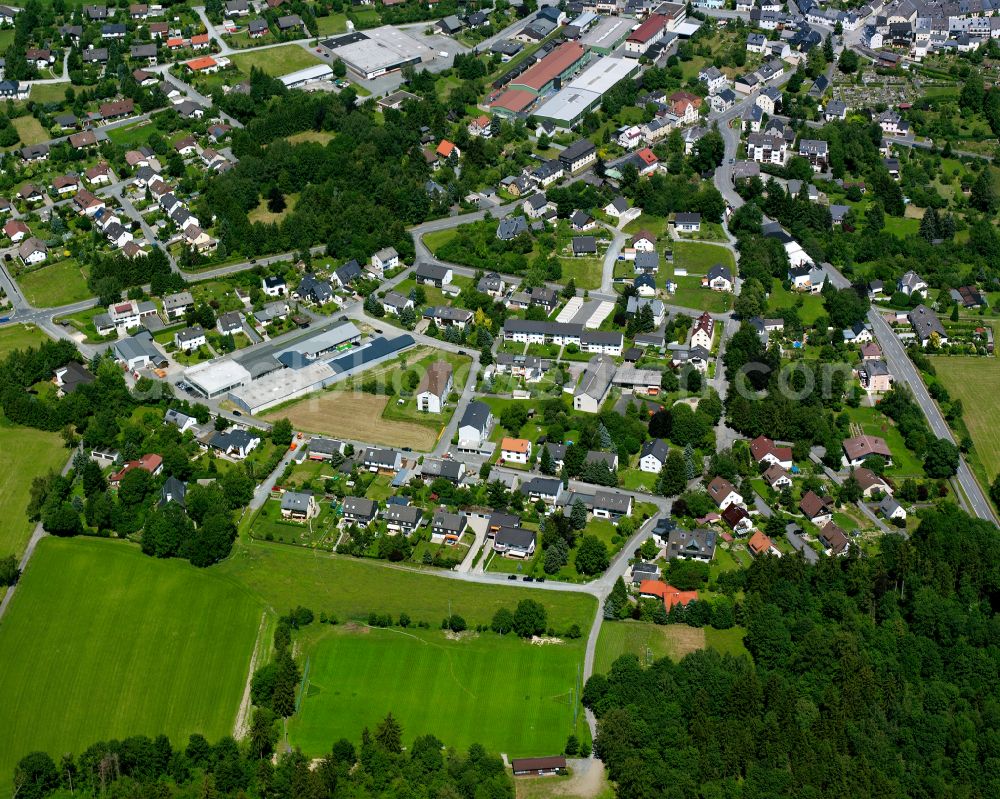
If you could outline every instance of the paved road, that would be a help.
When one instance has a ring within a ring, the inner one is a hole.
[[[609,297],[615,295],[613,284],[614,269],[619,255],[628,237],[624,232],[609,225],[604,225],[613,235],[613,240],[609,246],[604,258],[600,293]]]

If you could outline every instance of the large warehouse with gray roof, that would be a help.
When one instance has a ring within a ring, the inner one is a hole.
[[[370,79],[407,66],[430,62],[436,55],[431,48],[395,27],[388,25],[361,32],[357,31],[323,40],[319,45],[344,62],[346,67],[364,79]]]

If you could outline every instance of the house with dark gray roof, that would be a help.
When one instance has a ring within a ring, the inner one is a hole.
[[[643,443],[640,453],[639,464],[640,471],[658,474],[662,469],[667,457],[669,450],[667,443],[661,439],[650,439]]]
[[[528,232],[528,225],[526,219],[522,214],[514,217],[510,217],[500,220],[497,227],[496,237],[503,241],[508,241],[512,240],[522,233]]]
[[[368,524],[375,520],[377,516],[377,507],[375,502],[367,498],[351,497],[345,497],[343,504],[343,517],[345,521],[358,524]]]
[[[465,515],[440,510],[434,513],[431,524],[431,540],[436,543],[457,543],[468,524]]]
[[[594,496],[593,505],[593,515],[600,518],[615,519],[625,516],[631,516],[633,501],[631,495],[617,492],[603,491],[597,491]]]
[[[535,541],[536,537],[535,531],[524,528],[501,527],[495,534],[493,546],[495,551],[505,557],[517,558],[521,559],[531,557],[534,553],[536,545]]]
[[[389,533],[401,533],[408,536],[414,532],[421,523],[422,515],[422,510],[418,507],[411,505],[388,504],[383,514],[383,518],[386,522]]]
[[[465,474],[466,468],[464,463],[450,458],[426,458],[422,464],[420,474],[423,479],[428,480],[443,478],[455,483],[459,482]]]
[[[714,557],[716,546],[716,532],[706,529],[691,531],[675,528],[669,533],[666,551],[668,560],[681,559],[690,559],[708,562]]]

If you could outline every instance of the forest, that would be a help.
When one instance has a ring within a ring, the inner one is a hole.
[[[753,660],[701,650],[676,663],[665,658],[644,669],[632,654],[617,659],[607,675],[593,675],[587,683],[582,698],[600,720],[595,747],[622,797],[855,797],[983,797],[1000,795],[1000,629],[995,611],[1000,581],[1000,541],[995,527],[947,504],[925,512],[912,539],[884,535],[880,553],[873,557],[826,558],[814,567],[797,558],[759,558],[742,575],[744,599],[737,609],[737,622],[747,627],[744,642]]]

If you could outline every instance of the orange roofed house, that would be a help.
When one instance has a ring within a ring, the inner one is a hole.
[[[461,158],[461,151],[455,144],[445,139],[440,142],[435,152],[439,160],[448,160],[454,152],[456,158]]]
[[[766,554],[771,554],[780,557],[781,553],[774,545],[770,538],[760,531],[756,531],[747,542],[747,546],[752,555],[755,557]]]
[[[109,482],[112,487],[117,487],[121,482],[127,473],[136,469],[142,469],[154,476],[158,475],[162,469],[163,460],[161,456],[157,454],[147,454],[142,456],[139,460],[127,462],[119,471],[115,473],[109,478]]]
[[[193,72],[212,73],[216,71],[220,68],[218,63],[212,56],[202,56],[190,60],[186,62],[186,67]]]
[[[531,454],[531,443],[528,439],[512,438],[503,438],[501,442],[501,458],[506,462],[510,462],[522,464],[527,464]]]
[[[676,605],[685,606],[698,599],[697,591],[682,591],[664,582],[653,580],[644,580],[640,583],[639,592],[640,596],[646,598],[659,598],[663,603],[668,613]]]

